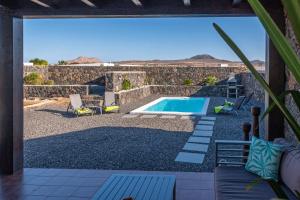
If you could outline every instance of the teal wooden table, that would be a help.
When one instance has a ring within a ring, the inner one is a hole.
[[[167,175],[143,175],[121,174],[114,174],[108,178],[108,179],[95,195],[94,194],[93,200],[122,200],[130,197],[134,200],[175,200],[175,196],[176,178],[175,176]]]

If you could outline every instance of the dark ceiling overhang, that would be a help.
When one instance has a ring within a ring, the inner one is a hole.
[[[27,18],[76,17],[127,17],[176,16],[250,16],[254,15],[252,10],[246,0],[0,0],[0,5],[13,11],[18,16],[23,16]],[[267,8],[275,9],[280,4],[280,0],[262,0],[262,2]]]

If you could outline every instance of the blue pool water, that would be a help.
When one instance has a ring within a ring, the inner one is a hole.
[[[134,113],[147,113],[178,114],[185,114],[192,115],[190,114],[201,115],[205,115],[207,110],[209,100],[208,98],[192,97],[163,97],[152,102],[133,111],[131,112]]]
[[[202,111],[203,109],[204,104],[206,100],[205,98],[179,98],[175,99],[164,99],[153,105],[147,108],[146,111],[156,111],[175,112],[195,112],[197,113]]]

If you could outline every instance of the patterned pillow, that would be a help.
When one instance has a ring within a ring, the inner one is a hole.
[[[249,156],[245,168],[248,171],[256,174],[260,176],[261,178],[266,179],[271,179],[277,181],[278,181],[278,175],[281,156],[283,152],[283,146],[278,144],[277,144],[253,137],[252,138],[252,142],[250,148]]]

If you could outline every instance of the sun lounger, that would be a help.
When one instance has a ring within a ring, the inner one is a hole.
[[[236,103],[232,103],[227,101],[226,100],[224,104],[220,106],[216,106],[214,109],[214,111],[216,114],[223,113],[230,113],[232,112],[236,114],[237,116],[238,114],[238,112],[237,112],[241,107],[243,103],[244,102],[246,97],[244,96],[242,96],[238,98],[235,102]]]
[[[104,108],[104,111],[107,112],[120,111],[120,108],[117,104],[116,106],[115,99],[115,94],[112,92],[105,92]]]
[[[77,117],[83,115],[93,115],[93,110],[84,106],[82,102],[82,100],[79,94],[71,94],[73,95],[69,95],[70,99],[70,103],[67,109],[67,112],[71,109],[73,112]]]

